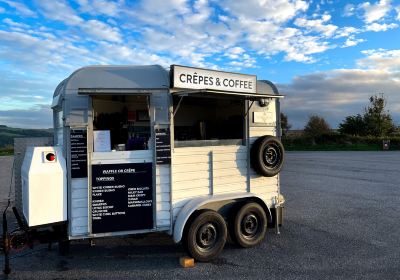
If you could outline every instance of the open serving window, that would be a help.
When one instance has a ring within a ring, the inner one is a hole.
[[[228,145],[241,145],[245,144],[246,134],[246,121],[250,107],[256,101],[261,103],[267,99],[280,96],[273,94],[257,93],[257,78],[253,75],[248,75],[197,68],[176,65],[172,65],[171,74],[174,117],[174,147],[199,146]]]
[[[120,151],[141,150],[145,150],[149,149],[149,140],[151,133],[150,129],[149,106],[149,95],[98,95],[92,97],[93,113],[93,126],[94,152]]]
[[[196,146],[229,145],[242,145],[245,133],[244,127],[245,117],[245,104],[244,99],[238,99],[226,98],[219,96],[191,96],[173,95],[173,101],[175,114],[174,117],[174,135],[175,147]]]

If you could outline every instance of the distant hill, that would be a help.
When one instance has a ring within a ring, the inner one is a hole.
[[[53,129],[34,129],[14,128],[8,127],[4,125],[0,125],[0,148],[3,148],[13,146],[14,141],[13,138],[38,137],[52,137],[53,135]]]

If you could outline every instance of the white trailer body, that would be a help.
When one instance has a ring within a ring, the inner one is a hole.
[[[229,226],[232,210],[245,203],[252,202],[261,206],[269,223],[276,219],[276,209],[284,202],[280,193],[279,172],[283,158],[283,148],[274,142],[272,146],[268,146],[268,139],[277,140],[280,136],[280,96],[274,84],[267,81],[258,81],[256,76],[173,65],[169,72],[160,66],[95,66],[79,69],[61,83],[55,91],[52,106],[54,113],[54,145],[61,150],[66,163],[67,236],[69,240],[132,234],[159,231],[165,231],[172,235],[175,242],[180,242],[189,229],[187,224],[206,209],[221,214]],[[276,172],[263,174],[263,164],[278,165]],[[218,232],[217,222],[212,222],[213,227],[204,229]],[[254,145],[260,145],[258,154],[254,155]]]

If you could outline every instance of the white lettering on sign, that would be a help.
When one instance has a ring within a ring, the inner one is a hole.
[[[200,89],[220,90],[236,92],[253,93],[257,93],[256,87],[257,77],[254,75],[249,75],[234,73],[203,69],[174,65],[172,65],[173,77],[173,88]]]

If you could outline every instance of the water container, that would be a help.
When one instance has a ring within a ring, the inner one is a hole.
[[[28,147],[25,156],[21,169],[22,192],[23,214],[29,227],[43,225],[61,222],[67,220],[67,197],[66,162],[63,156],[61,147]]]

